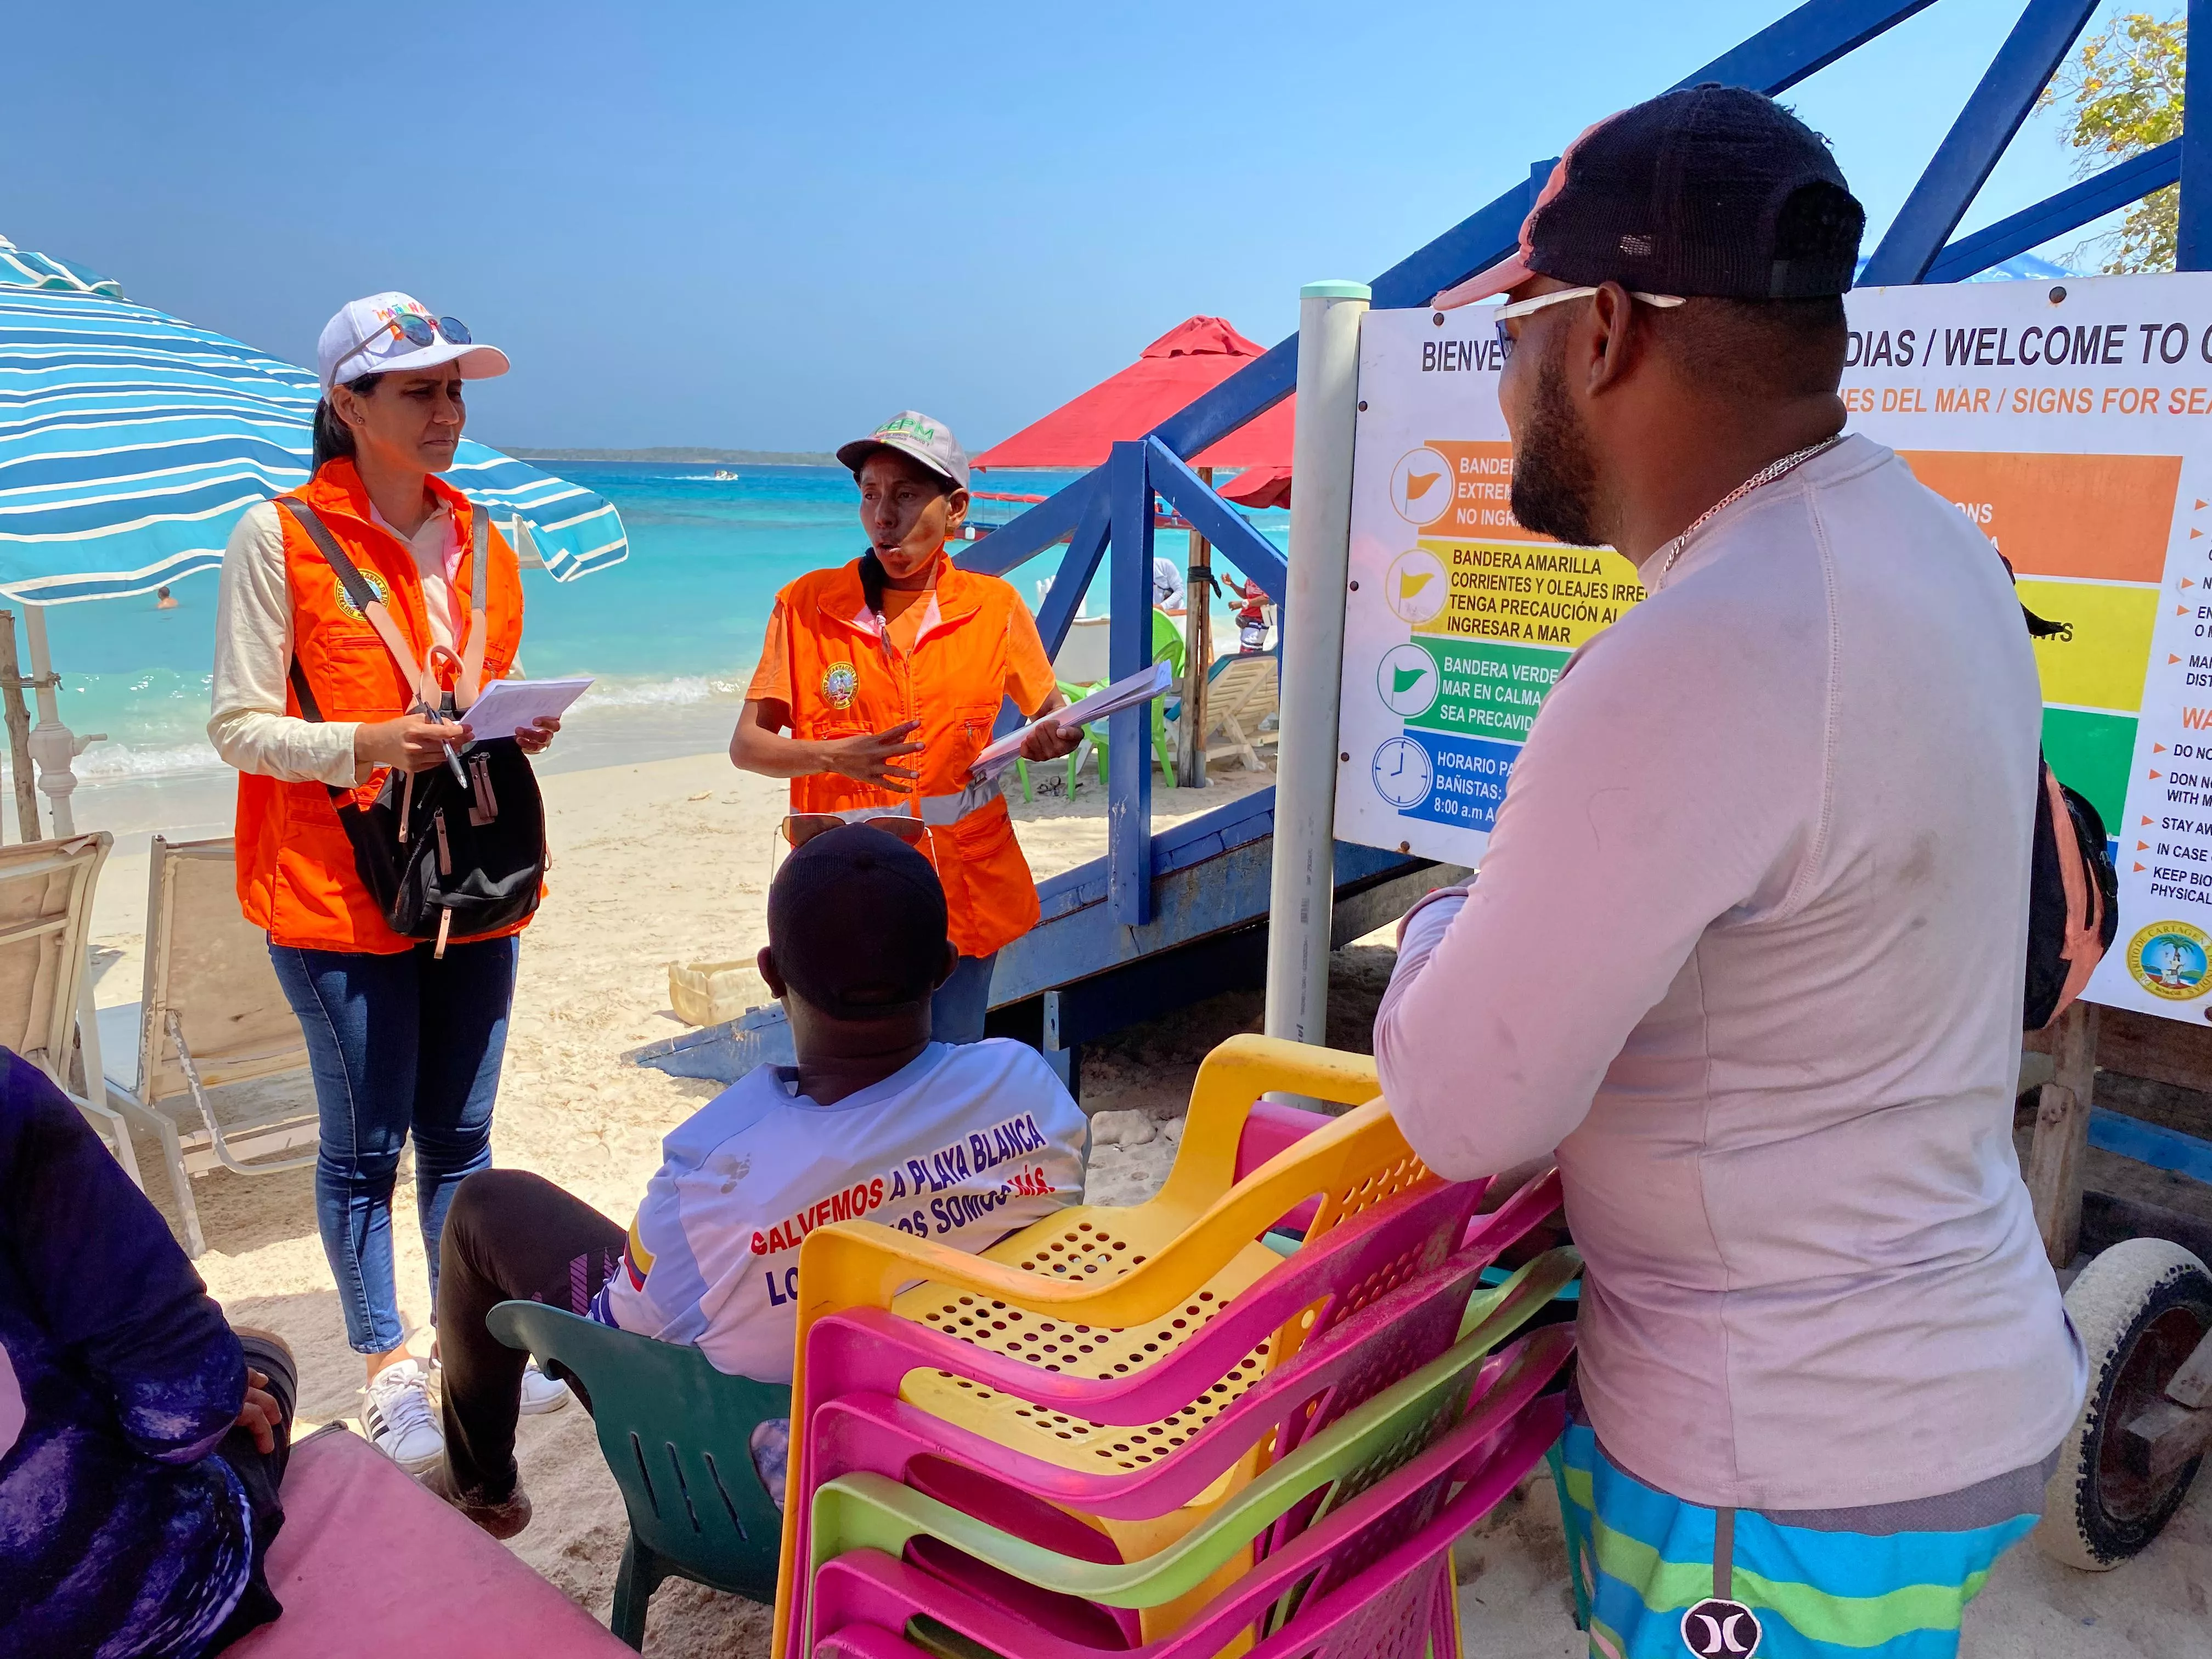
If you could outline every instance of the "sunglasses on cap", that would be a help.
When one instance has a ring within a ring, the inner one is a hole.
[[[850,820],[835,813],[795,813],[786,816],[781,827],[783,837],[794,850],[821,834],[855,823],[889,832],[908,845],[919,847],[923,842],[929,827],[921,818],[901,814],[889,814]]]
[[[1505,327],[1506,321],[1521,319],[1554,305],[1592,296],[1599,291],[1596,286],[1577,286],[1552,292],[1498,307],[1492,314],[1502,360],[1511,356],[1516,342]],[[1682,297],[1630,291],[1631,299],[1661,309],[1677,307],[1685,302]]]
[[[457,319],[448,316],[433,319],[415,312],[397,313],[333,363],[333,380],[337,380],[336,368],[373,346],[388,333],[419,349],[428,347],[441,337],[453,345],[472,344],[472,337],[468,328]]]

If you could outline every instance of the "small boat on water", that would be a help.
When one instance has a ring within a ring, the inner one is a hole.
[[[739,475],[734,471],[723,467],[715,471],[711,476],[713,481],[738,481]]]

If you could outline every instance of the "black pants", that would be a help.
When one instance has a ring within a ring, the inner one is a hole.
[[[497,1340],[487,1328],[486,1316],[501,1300],[532,1300],[580,1315],[621,1261],[626,1231],[556,1185],[525,1170],[495,1169],[472,1173],[460,1184],[446,1218],[441,1245],[436,1319],[443,1374],[441,1411],[447,1463],[458,1491],[494,1503],[512,1494],[517,1476],[514,1451],[522,1374],[529,1356]]]
[[[276,1620],[283,1611],[267,1581],[266,1553],[284,1519],[278,1492],[288,1464],[297,1391],[296,1370],[291,1355],[281,1345],[247,1332],[239,1336],[247,1366],[267,1376],[266,1391],[277,1401],[281,1417],[271,1453],[260,1452],[249,1429],[233,1427],[214,1453],[229,1465],[245,1489],[252,1515],[252,1548],[249,1579],[240,1602],[202,1650],[203,1659],[223,1650],[255,1628]]]

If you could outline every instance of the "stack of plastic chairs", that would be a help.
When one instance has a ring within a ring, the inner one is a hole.
[[[1572,1348],[1556,1327],[1504,1344],[1578,1270],[1571,1251],[1553,1251],[1487,1291],[1480,1273],[1557,1206],[1555,1176],[1475,1218],[1485,1183],[1444,1184],[1420,1166],[1387,1115],[1365,1058],[1248,1036],[1224,1044],[1201,1067],[1175,1170],[1148,1205],[1064,1210],[975,1258],[869,1224],[842,1224],[811,1234],[801,1254],[799,1366],[778,1610],[777,1654],[936,1652],[967,1659],[1139,1650],[1198,1654],[1343,1624],[1342,1596],[1388,1565],[1387,1600],[1416,1609],[1382,1653],[1457,1653],[1443,1515],[1480,1514],[1538,1462],[1559,1429],[1558,1400],[1546,1392]],[[1363,1105],[1334,1120],[1258,1103],[1264,1090]],[[1303,1244],[1260,1237],[1281,1227],[1303,1230]]]

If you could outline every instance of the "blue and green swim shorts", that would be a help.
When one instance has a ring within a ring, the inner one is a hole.
[[[1866,1508],[1820,1511],[1715,1510],[1679,1499],[1644,1484],[1609,1461],[1586,1421],[1571,1420],[1554,1453],[1579,1613],[1586,1616],[1591,1659],[1954,1659],[1964,1606],[1980,1590],[1995,1560],[2036,1523],[2050,1467],[2027,1468],[1943,1497]]]

